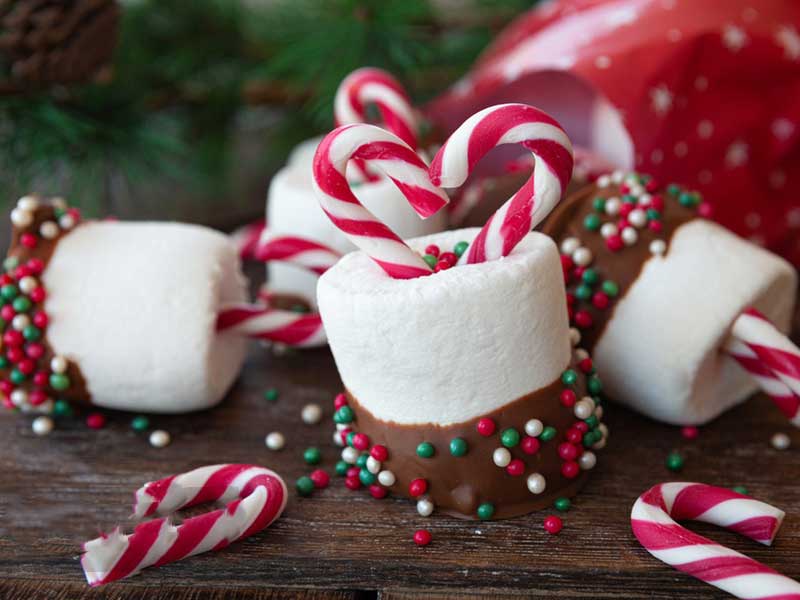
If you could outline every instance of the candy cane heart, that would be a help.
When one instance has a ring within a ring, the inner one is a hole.
[[[274,261],[288,263],[320,275],[335,264],[341,257],[340,253],[325,245],[305,237],[291,234],[283,234],[264,228],[257,241],[253,246],[252,253],[255,260],[266,262]]]
[[[404,142],[393,134],[372,125],[357,124],[339,127],[326,136],[317,149],[313,163],[313,185],[322,209],[336,226],[356,245],[360,248],[390,276],[399,280],[432,274],[432,268],[396,234],[363,206],[353,193],[345,175],[348,162],[355,158],[364,160],[367,164],[378,169],[391,179],[419,215],[424,218],[431,216],[448,203],[448,198],[444,191],[431,183],[426,163]]]
[[[168,515],[179,509],[215,501],[228,502],[227,506],[186,520],[176,527],[166,516],[139,524],[131,535],[125,535],[118,528],[113,532],[85,543],[81,562],[88,584],[98,586],[133,575],[150,566],[158,566],[203,552],[220,550],[235,541],[251,535],[265,528],[281,515],[287,502],[287,490],[283,479],[271,470],[247,464],[224,464],[204,467],[146,484],[135,493],[134,518],[140,519],[154,515]]]
[[[524,104],[502,104],[484,109],[466,120],[450,137],[435,156],[430,168],[431,182],[446,188],[454,188],[463,184],[479,160],[496,146],[517,143],[530,150],[534,158],[534,172],[522,188],[494,213],[470,246],[469,252],[462,257],[462,262],[475,263],[498,259],[511,253],[518,242],[550,212],[560,200],[572,174],[573,154],[571,142],[558,122],[542,111]]]
[[[634,535],[650,554],[673,567],[740,598],[756,600],[800,600],[800,584],[764,565],[735,551],[715,543],[682,527],[675,520],[693,520],[717,525],[736,532],[765,545],[772,543],[785,515],[783,511],[769,505],[728,489],[697,483],[676,483],[658,484],[638,498],[632,509],[631,524]]]

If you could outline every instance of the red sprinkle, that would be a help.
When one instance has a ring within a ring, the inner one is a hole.
[[[34,249],[37,245],[38,241],[35,235],[28,233],[23,233],[20,237],[20,243],[27,248]]]
[[[47,397],[46,393],[41,390],[34,390],[29,393],[28,400],[31,405],[36,406],[40,405],[46,401]]]
[[[48,373],[45,371],[38,371],[33,378],[33,384],[42,387],[48,385],[49,377]]]
[[[573,479],[577,477],[580,472],[580,468],[577,462],[572,461],[562,463],[561,472],[564,477],[568,479]]]
[[[432,537],[431,533],[427,530],[417,530],[413,535],[413,540],[416,545],[421,546],[427,546],[432,541]]]
[[[568,442],[572,444],[577,444],[582,442],[583,436],[583,432],[576,427],[572,427],[566,432],[565,436]]]
[[[334,406],[337,410],[343,406],[347,405],[348,404],[347,399],[344,393],[338,393],[334,400]]]
[[[552,535],[556,535],[562,530],[563,526],[563,521],[559,517],[554,515],[550,515],[544,519],[543,525],[545,530]]]
[[[369,438],[366,434],[362,433],[357,433],[352,437],[353,446],[358,450],[363,451],[369,448],[370,442]]]
[[[593,325],[593,319],[590,313],[584,310],[581,310],[576,312],[574,316],[574,320],[577,326],[584,329],[589,328]]]
[[[380,485],[378,484],[373,484],[369,486],[369,491],[372,497],[376,499],[381,499],[385,498],[388,494],[388,490]]]
[[[581,360],[578,364],[581,371],[585,373],[591,373],[593,366],[592,358],[588,357]]]
[[[525,470],[525,466],[524,462],[520,459],[514,459],[506,466],[506,471],[509,475],[514,476],[519,476],[523,474]]]
[[[35,258],[30,258],[27,263],[27,269],[33,274],[40,274],[44,269],[44,264],[42,260]]]
[[[30,298],[32,302],[36,303],[40,303],[44,301],[46,297],[46,293],[44,287],[35,287],[30,293]]]
[[[607,308],[609,304],[609,297],[603,292],[599,291],[593,294],[592,300],[592,304],[597,308],[602,310]]]
[[[360,489],[361,485],[360,479],[356,476],[357,477],[351,477],[347,476],[345,480],[345,484],[348,489],[352,490],[356,490]]]
[[[92,413],[87,416],[86,421],[86,425],[90,428],[95,430],[100,429],[104,427],[106,423],[106,419],[104,415],[100,413]]]
[[[1,307],[0,310],[0,318],[8,322],[12,320],[16,316],[16,312],[10,304],[8,304]]]
[[[569,461],[573,461],[577,458],[578,454],[578,448],[571,443],[567,442],[561,443],[558,447],[558,453],[562,460]]]
[[[682,436],[686,439],[691,440],[696,439],[699,435],[699,429],[694,426],[686,426],[681,429]]]
[[[319,489],[325,489],[329,484],[330,478],[327,472],[321,469],[317,469],[310,474],[310,478],[313,482],[315,487]]]
[[[358,467],[349,467],[346,473],[346,477],[349,478],[359,478],[360,470]]]
[[[49,318],[47,314],[43,311],[37,311],[33,316],[32,321],[35,326],[41,328],[45,328],[49,322]]]
[[[648,228],[652,231],[657,233],[661,232],[663,227],[661,221],[655,220],[651,220],[648,224]]]
[[[521,448],[524,453],[530,455],[536,454],[539,450],[541,446],[541,442],[537,438],[529,436],[527,436],[522,439],[521,444]]]
[[[455,253],[451,252],[443,252],[439,257],[439,262],[445,262],[452,266],[458,262],[458,258]]]
[[[375,444],[370,451],[370,455],[374,458],[380,462],[387,460],[388,456],[388,450],[384,445]]]
[[[562,405],[568,408],[572,408],[576,402],[576,395],[574,391],[570,389],[564,389],[560,394],[560,401]]]
[[[419,478],[411,481],[409,485],[409,494],[415,498],[421,496],[427,492],[428,486],[427,482],[424,478]]]
[[[24,358],[23,350],[19,347],[10,347],[6,353],[8,360],[15,364]]]
[[[0,286],[5,285],[7,285],[13,283],[14,281],[8,274],[4,273],[5,274],[0,275]]]
[[[584,433],[588,432],[589,428],[587,424],[583,421],[577,421],[573,424],[572,428],[574,428]]]
[[[14,271],[14,275],[15,279],[19,280],[26,276],[32,275],[32,272],[29,267],[25,266],[26,265],[22,265],[17,267]]]
[[[33,373],[36,367],[36,366],[33,360],[26,358],[21,360],[17,364],[17,369],[25,375],[29,375]]]
[[[14,384],[8,380],[0,380],[0,393],[6,396],[10,395],[14,388]]]
[[[495,432],[496,428],[495,422],[490,418],[485,417],[479,420],[476,427],[478,432],[481,436],[487,437],[492,435]]]
[[[710,218],[713,214],[713,208],[711,204],[707,202],[702,202],[698,207],[698,215],[704,218]]]
[[[620,207],[619,215],[623,218],[627,218],[630,213],[634,210],[635,206],[634,204],[627,203],[623,203]]]
[[[342,444],[346,445],[347,443],[347,438],[348,434],[352,432],[352,428],[346,428],[338,432],[339,433]]]
[[[12,329],[5,332],[3,336],[3,341],[5,345],[10,346],[21,346],[24,342],[24,338],[21,332]]]
[[[609,249],[613,251],[619,251],[624,247],[624,243],[621,237],[617,234],[609,236],[606,240],[606,244]]]
[[[663,198],[659,195],[652,195],[650,202],[650,207],[656,210],[661,211],[664,207],[664,203]]]
[[[440,253],[440,249],[437,245],[433,244],[426,246],[424,253],[427,254],[431,255],[435,257],[439,257]]]
[[[621,184],[619,189],[621,194],[627,194],[630,192],[630,188],[628,184],[624,183],[622,184]]]
[[[646,191],[651,193],[658,189],[658,184],[656,180],[655,179],[651,179],[646,183],[645,187]]]

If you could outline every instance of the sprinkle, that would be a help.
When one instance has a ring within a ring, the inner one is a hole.
[[[543,493],[546,488],[546,480],[544,476],[539,473],[535,473],[530,475],[527,479],[527,486],[530,492],[537,495]]]
[[[601,236],[605,239],[618,234],[618,229],[616,225],[612,223],[604,223],[600,229]]]
[[[431,443],[427,442],[423,442],[418,445],[416,449],[416,453],[419,457],[424,458],[430,458],[434,456],[435,452],[435,448]]]
[[[578,464],[582,470],[591,470],[596,466],[597,460],[596,455],[592,452],[586,451],[578,458]]]
[[[508,475],[516,477],[522,475],[525,470],[525,466],[524,462],[520,459],[512,459],[506,467],[506,471]]]
[[[365,486],[370,486],[374,484],[377,479],[375,475],[371,473],[368,469],[362,468],[359,472],[359,481]]]
[[[100,413],[92,413],[87,416],[86,420],[86,424],[89,428],[94,429],[100,429],[104,427],[106,422],[106,419],[104,415]]]
[[[791,445],[791,439],[787,434],[779,432],[774,434],[771,438],[770,442],[773,448],[780,450],[784,450],[788,449]]]
[[[574,405],[574,414],[577,418],[582,420],[587,419],[594,413],[595,404],[591,397],[584,397]]]
[[[458,437],[452,439],[449,444],[450,454],[456,457],[461,457],[467,454],[468,450],[468,443],[462,438]]]
[[[464,253],[468,249],[469,243],[465,241],[459,241],[454,247],[454,252],[459,259]]]
[[[540,440],[546,442],[554,439],[557,434],[556,428],[550,426],[546,426],[539,437]]]
[[[552,535],[556,535],[561,531],[563,527],[563,523],[562,519],[554,515],[550,515],[544,519],[543,525],[545,530]]]
[[[304,406],[301,412],[301,419],[306,424],[311,425],[319,423],[322,417],[322,410],[320,406],[312,403]]]
[[[434,504],[428,499],[420,499],[417,503],[417,510],[419,515],[424,517],[428,517],[433,513],[434,509]]]
[[[539,436],[542,432],[544,428],[542,421],[538,419],[529,419],[525,424],[524,428],[527,435],[535,438]]]
[[[477,511],[477,516],[482,520],[486,520],[491,519],[494,514],[495,508],[493,504],[488,502],[486,502],[479,505]]]
[[[501,442],[504,446],[508,448],[512,448],[518,445],[520,441],[520,434],[516,429],[512,428],[508,428],[502,432],[501,437]]]
[[[264,391],[264,396],[265,400],[272,402],[276,401],[279,396],[279,391],[275,388],[270,388]]]
[[[430,544],[432,540],[432,534],[427,530],[422,529],[414,532],[413,536],[413,540],[416,545],[421,546],[426,546]]]
[[[681,434],[685,439],[690,440],[696,439],[699,435],[699,429],[694,426],[686,426],[681,429]]]
[[[480,419],[475,427],[480,435],[486,437],[493,435],[496,429],[496,426],[493,420],[490,418],[485,417]]]
[[[539,450],[541,446],[540,441],[535,437],[526,436],[521,443],[521,448],[524,453],[530,455],[536,454]]]
[[[428,485],[427,481],[423,478],[419,478],[412,480],[409,484],[409,495],[415,498],[419,497],[425,494],[428,489]]]
[[[171,440],[171,436],[167,431],[163,430],[154,430],[149,437],[149,441],[150,445],[156,448],[161,448],[165,447],[170,444]]]
[[[44,416],[40,416],[33,420],[32,425],[32,432],[38,436],[44,436],[50,434],[54,427],[54,422],[50,417]]]
[[[371,496],[376,499],[381,499],[385,498],[388,494],[388,490],[380,485],[378,484],[373,484],[369,486],[369,491]]]
[[[378,481],[382,486],[387,487],[391,487],[397,481],[393,472],[388,470],[384,470],[378,473]]]
[[[593,259],[593,255],[590,249],[584,247],[580,247],[572,253],[572,258],[575,263],[580,266],[587,266],[592,263]]]
[[[501,447],[494,450],[493,455],[493,461],[495,465],[501,468],[505,468],[511,461],[511,455],[508,449]]]
[[[676,452],[671,452],[668,456],[666,460],[666,466],[670,471],[677,472],[681,471],[683,469],[685,462],[684,458],[680,454]]]
[[[574,237],[570,237],[565,239],[561,243],[560,248],[562,253],[566,255],[572,255],[580,246],[580,240]]]
[[[321,460],[321,453],[319,449],[315,447],[308,447],[303,453],[303,458],[305,463],[310,465],[314,465],[318,464]]]
[[[562,373],[561,380],[564,385],[573,386],[577,381],[578,377],[576,372],[572,369],[567,369]]]
[[[335,466],[335,471],[338,476],[345,476],[347,472],[350,467],[349,467],[348,463],[342,460],[338,460]]]
[[[606,294],[611,297],[616,297],[619,292],[619,288],[618,284],[610,280],[605,280],[602,285],[602,291]]]
[[[270,432],[265,438],[265,443],[267,447],[271,450],[276,451],[281,450],[285,445],[285,438],[283,434],[279,432]]]
[[[310,474],[310,478],[317,489],[322,489],[326,488],[329,484],[330,478],[327,472],[322,469],[317,469]]]
[[[53,415],[57,417],[67,417],[72,416],[73,412],[72,408],[69,402],[63,399],[57,399],[54,404],[53,409]]]
[[[134,431],[141,432],[147,430],[149,427],[149,420],[146,416],[140,415],[133,418],[131,422],[131,427]]]
[[[649,250],[651,254],[658,255],[663,255],[666,250],[666,243],[662,240],[658,239],[652,241],[649,246]]]
[[[561,473],[565,478],[570,479],[574,479],[579,475],[580,471],[580,467],[578,463],[574,461],[568,461],[563,463],[561,469]]]
[[[742,486],[735,486],[731,488],[731,490],[737,493],[744,495],[748,495],[748,491],[746,487]]]
[[[571,506],[571,502],[568,498],[564,497],[560,497],[555,500],[554,506],[558,511],[562,512],[566,512],[570,510]]]
[[[315,486],[314,481],[308,476],[302,476],[296,480],[296,489],[299,495],[303,496],[307,496],[311,494]]]
[[[342,405],[334,414],[333,419],[335,423],[340,424],[344,424],[351,423],[354,419],[354,415],[353,411],[351,407],[347,405]]]
[[[600,217],[596,214],[590,212],[585,218],[583,223],[585,228],[590,231],[595,231],[599,229],[601,225],[601,221]]]

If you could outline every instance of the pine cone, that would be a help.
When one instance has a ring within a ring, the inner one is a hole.
[[[71,84],[88,82],[99,75],[112,56],[117,41],[119,8],[114,0],[0,0],[0,58],[5,68],[5,87],[19,91],[56,84]]]

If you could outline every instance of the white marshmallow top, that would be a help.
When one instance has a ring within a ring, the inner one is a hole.
[[[429,423],[444,425],[466,421],[493,410],[554,382],[568,365],[571,354],[563,277],[558,251],[550,238],[538,233],[531,233],[504,259],[479,264],[458,266],[426,277],[407,280],[392,279],[361,251],[349,254],[319,279],[318,304],[343,384],[367,410],[380,419],[406,424]],[[409,240],[410,247],[419,250],[432,243],[449,252],[458,241],[472,241],[480,229],[470,228]]]
[[[268,191],[266,217],[269,228],[278,233],[302,236],[326,245],[344,254],[356,248],[331,222],[321,209],[312,185],[312,164],[313,156],[320,139],[313,139],[300,144],[291,154],[287,165],[277,173],[272,180]],[[390,227],[403,239],[442,231],[446,226],[446,209],[424,220],[415,213],[405,198],[391,181],[385,178],[376,182],[354,185],[353,190],[358,199],[382,221]],[[313,303],[316,297],[317,276],[295,266],[276,262],[268,265],[268,282],[272,292],[301,295]]]
[[[86,380],[94,404],[108,408],[157,413],[178,413],[207,408],[218,403],[239,373],[246,351],[246,339],[231,333],[218,334],[214,327],[220,303],[246,300],[246,281],[241,274],[238,255],[226,236],[203,227],[173,223],[89,222],[81,225],[60,240],[42,279],[48,291],[45,308],[51,318],[46,335],[55,352],[77,362]]]
[[[594,349],[593,358],[608,395],[655,419],[678,425],[703,424],[748,397],[756,390],[756,384],[722,349],[735,319],[746,307],[756,307],[784,331],[788,331],[793,310],[797,279],[794,269],[784,260],[740,238],[718,225],[705,220],[695,220],[683,225],[674,233],[666,256],[653,256],[645,264],[639,277],[614,309],[614,315]]]

